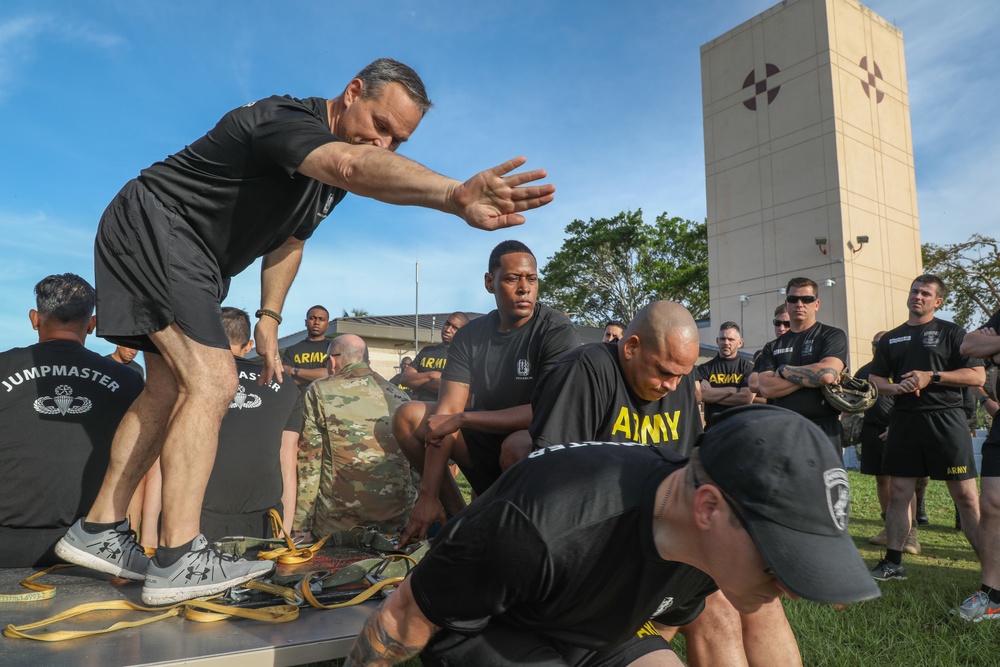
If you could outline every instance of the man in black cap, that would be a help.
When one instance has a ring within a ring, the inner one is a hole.
[[[656,631],[638,632],[652,619],[678,626],[698,616],[705,596],[720,588],[738,610],[750,612],[785,593],[824,603],[851,603],[879,595],[848,533],[849,489],[846,473],[823,433],[813,424],[786,410],[770,406],[746,406],[727,411],[704,436],[688,461],[657,449],[624,443],[572,443],[540,449],[509,470],[469,508],[442,528],[427,556],[363,627],[345,664],[358,665],[402,660],[420,652],[423,665],[622,665],[648,655],[663,664],[681,664]]]

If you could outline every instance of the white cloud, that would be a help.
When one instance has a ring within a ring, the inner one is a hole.
[[[121,37],[88,20],[62,15],[58,17],[48,14],[40,14],[31,16],[22,16],[0,21],[0,100],[6,95],[10,87],[15,83],[23,68],[36,57],[40,49],[39,42],[47,35],[64,42],[107,49],[114,48],[125,42]]]

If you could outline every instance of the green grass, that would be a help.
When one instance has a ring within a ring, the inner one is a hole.
[[[979,587],[979,566],[962,533],[954,530],[954,509],[944,482],[931,482],[927,491],[926,508],[932,524],[919,530],[922,556],[904,556],[908,580],[881,582],[882,597],[857,604],[843,611],[802,600],[785,600],[784,605],[801,650],[804,665],[811,667],[870,667],[991,666],[1000,664],[1000,624],[986,623],[972,624],[951,617],[947,612]],[[850,531],[866,563],[872,567],[884,553],[882,548],[869,545],[867,539],[881,531],[880,510],[875,492],[874,478],[850,472],[852,499]],[[673,643],[678,655],[684,656],[683,638],[679,636]],[[311,667],[336,667],[340,661],[328,661]],[[468,494],[464,478],[459,478],[460,487]],[[408,667],[419,667],[420,661],[407,662]]]

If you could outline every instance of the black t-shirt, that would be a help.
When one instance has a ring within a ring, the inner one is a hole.
[[[884,334],[877,345],[870,373],[900,383],[904,374],[914,370],[931,371],[946,371],[983,366],[983,361],[960,354],[960,347],[966,332],[963,328],[949,321],[934,318],[928,323],[914,326],[904,324]],[[920,391],[919,398],[914,392],[895,396],[894,409],[901,411],[936,410],[963,407],[963,388],[931,384]]]
[[[738,390],[748,386],[748,376],[752,372],[754,363],[750,360],[739,356],[729,359],[723,358],[717,354],[715,358],[697,367],[696,372],[697,380],[707,380],[713,388],[733,387]],[[704,402],[704,414],[706,425],[710,427],[712,418],[733,406],[728,406],[718,403]]]
[[[429,552],[411,574],[411,585],[418,607],[433,624],[460,633],[477,633],[494,621],[588,649],[610,648],[626,640],[651,618],[674,626],[688,623],[702,611],[704,597],[717,589],[711,577],[691,566],[662,560],[653,543],[653,505],[658,484],[684,463],[678,456],[633,444],[577,443],[538,450],[511,468],[484,494],[442,529]]]
[[[690,453],[698,434],[703,430],[697,405],[693,376],[689,374],[683,378],[676,389],[657,401],[645,401],[637,397],[625,383],[618,357],[616,343],[594,343],[577,348],[564,355],[539,384],[532,401],[533,415],[530,432],[537,448],[573,441],[598,441],[631,442],[657,446],[684,456]]]
[[[887,427],[889,422],[894,403],[894,398],[880,392],[878,396],[875,404],[864,413],[864,423],[870,425],[882,427]],[[856,371],[853,375],[857,378],[869,380],[871,374],[872,362],[869,362]]]
[[[449,347],[442,344],[424,347],[412,362],[411,367],[420,372],[443,371],[447,364]],[[411,391],[413,398],[422,401],[436,401],[439,392],[421,387]]]
[[[95,499],[108,465],[112,439],[124,414],[143,388],[142,378],[135,372],[84,347],[76,342],[55,340],[0,353],[0,510],[0,526],[10,528],[67,528],[87,512]]]
[[[263,366],[238,358],[236,364],[239,377],[239,388],[221,425],[218,448],[215,461],[205,494],[204,508],[214,513],[227,515],[257,512],[274,507],[280,501],[283,489],[279,459],[282,431],[302,432],[302,406],[301,393],[289,382],[271,382],[262,386],[256,385]]]
[[[292,236],[302,240],[309,238],[317,226],[344,197],[347,192],[296,173],[304,158],[315,149],[338,139],[330,132],[326,99],[271,96],[228,112],[211,131],[185,148],[142,171],[138,180],[146,186],[167,209],[177,214],[204,243],[208,253],[216,259],[223,277],[236,276],[257,258],[279,247]]]
[[[839,358],[846,366],[848,362],[848,343],[846,335],[841,329],[818,322],[807,330],[797,333],[790,330],[765,347],[758,361],[757,372],[775,371],[780,365],[803,366],[816,363],[827,357]],[[796,412],[810,420],[824,420],[839,418],[839,411],[825,401],[822,392],[819,388],[802,387],[788,395],[772,400],[773,404]]]
[[[309,370],[327,368],[327,352],[330,343],[328,340],[312,341],[305,339],[285,349],[282,355],[282,363],[290,366]],[[310,383],[305,381],[299,386],[303,394]]]
[[[499,332],[500,319],[497,310],[468,323],[456,332],[450,347],[448,362],[443,372],[442,380],[469,384],[474,410],[499,410],[529,403],[537,382],[565,352],[578,346],[579,341],[575,327],[563,314],[541,304],[536,304],[535,311],[529,322],[509,332]]]
[[[119,362],[114,358],[112,354],[109,354],[104,357],[115,362],[123,366],[132,370],[137,373],[144,379],[144,368],[133,359],[126,363]]]

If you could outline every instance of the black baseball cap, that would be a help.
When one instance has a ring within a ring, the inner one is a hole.
[[[878,597],[880,593],[848,532],[850,490],[846,472],[829,439],[816,425],[792,411],[769,405],[751,405],[726,410],[700,439],[698,452],[705,472],[735,507],[763,558],[780,582],[791,592],[803,598],[823,603],[849,603]]]

